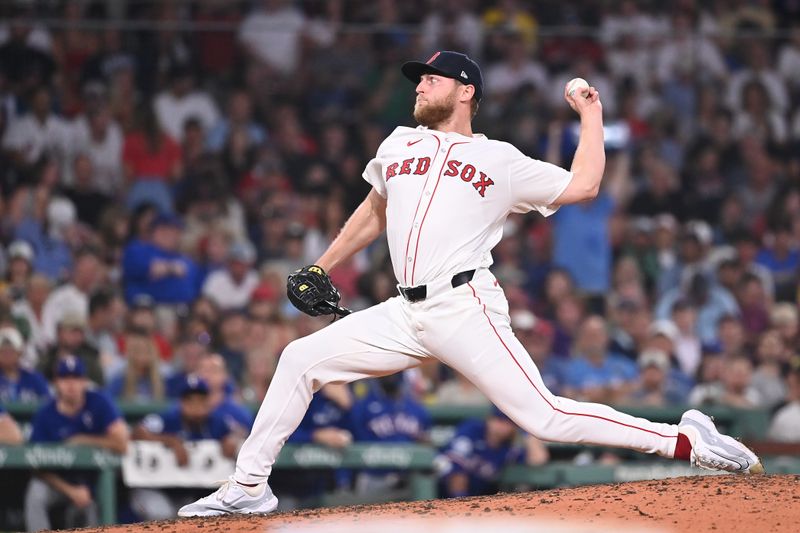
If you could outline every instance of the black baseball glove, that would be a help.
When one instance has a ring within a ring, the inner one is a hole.
[[[322,268],[316,265],[310,265],[297,270],[288,276],[287,283],[287,295],[292,304],[299,310],[311,316],[330,315],[345,316],[351,313],[351,311],[338,305],[341,297],[340,293],[333,285],[329,277]]]

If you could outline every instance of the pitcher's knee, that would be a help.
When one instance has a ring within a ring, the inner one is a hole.
[[[325,379],[326,373],[324,367],[324,361],[328,354],[319,346],[308,342],[306,337],[290,342],[284,349],[280,357],[276,373],[287,373],[305,379],[315,391],[326,383]]]

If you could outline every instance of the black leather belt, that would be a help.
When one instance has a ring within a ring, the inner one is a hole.
[[[398,287],[399,292],[407,301],[412,303],[425,300],[427,296],[427,284],[414,287]],[[464,271],[454,275],[451,280],[451,285],[453,289],[464,284],[472,280],[476,269],[471,269],[473,270]]]

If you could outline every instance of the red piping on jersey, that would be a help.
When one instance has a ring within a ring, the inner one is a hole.
[[[411,236],[413,232],[413,222],[416,218],[427,183],[430,176],[430,172],[428,172],[419,197],[412,222],[407,239],[407,244],[405,253],[402,260],[404,264],[404,282],[407,286],[407,267],[408,263],[407,260]],[[439,152],[440,145],[440,141],[436,135],[432,136],[437,142],[437,147],[431,162],[431,167],[432,167]]]
[[[467,144],[466,140],[465,142],[457,142],[452,144],[445,155],[444,162],[440,170],[439,176],[437,177],[437,181],[421,222],[418,233],[415,247],[414,260],[412,269],[411,286],[414,286],[414,279],[416,262],[418,255],[418,248],[422,229],[426,217],[435,195],[444,168],[448,160],[449,154],[453,147],[459,144]],[[424,187],[423,189],[423,195],[424,193]]]
[[[669,435],[665,435],[651,430],[631,425],[608,418],[597,415],[582,413],[567,412],[556,407],[541,393],[512,352],[500,336],[486,311],[486,305],[482,303],[480,299],[477,295],[475,289],[469,281],[467,284],[472,291],[473,295],[481,306],[484,314],[498,339],[517,366],[534,389],[550,408],[555,411],[565,415],[589,417],[606,421],[623,426],[636,429],[666,438],[673,438],[677,439],[678,435],[673,436]]]

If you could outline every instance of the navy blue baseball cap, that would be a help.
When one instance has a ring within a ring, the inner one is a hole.
[[[81,359],[73,355],[70,355],[60,360],[59,360],[56,372],[56,376],[61,378],[66,377],[85,377],[85,367]]]
[[[194,374],[187,375],[180,388],[180,397],[184,397],[191,394],[200,394],[207,395],[210,391],[207,383],[205,380]]]
[[[466,85],[473,85],[475,89],[475,99],[480,101],[483,94],[483,78],[480,68],[475,61],[464,54],[452,51],[438,51],[425,62],[413,61],[404,63],[401,68],[402,73],[410,80],[418,84],[423,74],[435,74],[454,79]]]
[[[154,218],[150,224],[150,228],[154,229],[160,226],[169,226],[181,229],[185,226],[181,218],[174,214],[170,213],[161,213]]]

